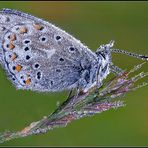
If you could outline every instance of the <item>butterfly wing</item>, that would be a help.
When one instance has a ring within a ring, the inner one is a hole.
[[[29,89],[39,91],[59,91],[65,89],[69,89],[76,86],[81,76],[84,67],[89,67],[91,62],[91,58],[90,57],[94,58],[94,54],[85,46],[73,37],[64,31],[47,22],[43,20],[22,12],[8,9],[5,9],[0,12],[1,21],[0,19],[1,36],[0,41],[2,43],[1,49],[3,65],[8,74],[9,78],[17,88],[25,89]]]

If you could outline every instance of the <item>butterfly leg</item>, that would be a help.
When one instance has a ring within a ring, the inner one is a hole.
[[[87,76],[89,75],[89,71],[88,70],[84,70],[82,74],[80,79],[79,80],[78,84],[78,88],[85,88],[86,87],[88,83],[87,80]]]
[[[75,99],[79,96],[80,90],[80,88],[76,88],[76,92],[74,97]]]
[[[75,94],[74,99],[75,100],[79,95],[84,93],[84,89],[88,86],[88,83],[86,79],[88,78],[86,78],[89,73],[88,70],[84,70],[84,72],[83,72],[81,77],[78,82],[78,85],[77,85]]]
[[[96,66],[94,63],[93,67],[95,67],[91,70],[90,75],[91,73],[90,77],[90,81],[89,84],[90,82],[90,87],[94,88],[96,92],[97,90],[98,92],[98,87],[99,89],[102,85],[102,83],[99,75],[100,67],[98,64]]]
[[[67,99],[68,100],[70,100],[72,97],[73,96],[72,102],[73,104],[78,97],[80,93],[83,93],[83,89],[87,84],[86,78],[85,80],[87,73],[88,75],[88,71],[86,69],[82,74],[82,75],[77,84],[77,87],[75,89],[71,89],[68,94]]]

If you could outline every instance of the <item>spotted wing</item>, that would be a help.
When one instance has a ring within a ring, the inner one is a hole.
[[[87,63],[88,67],[90,62],[89,59],[93,54],[90,50],[77,40],[62,30],[47,22],[35,17],[19,11],[7,9],[5,9],[0,12],[0,27],[1,39],[0,37],[1,46],[0,53],[2,53],[2,64],[8,74],[14,85],[18,88],[25,89],[29,89],[39,91],[59,91],[65,89],[71,88],[76,86],[76,84],[80,78],[83,69],[81,63]]]

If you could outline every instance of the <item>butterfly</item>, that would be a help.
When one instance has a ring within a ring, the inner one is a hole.
[[[36,17],[26,13],[20,11],[8,9],[3,9],[0,13],[0,62],[7,74],[8,78],[13,84],[17,89],[21,89],[42,92],[47,92],[67,90],[77,89],[86,90],[94,85],[101,86],[103,81],[107,76],[111,72],[118,74],[122,72],[122,70],[113,64],[111,57],[111,52],[123,53],[124,54],[145,60],[147,60],[148,56],[140,55],[117,49],[112,49],[114,41],[110,41],[108,44],[102,45],[94,52],[90,50],[87,46],[83,44],[77,39],[63,30],[48,22]]]

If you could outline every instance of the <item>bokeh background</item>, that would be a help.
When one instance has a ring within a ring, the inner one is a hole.
[[[0,8],[10,8],[20,10],[44,19],[63,29],[79,39],[94,51],[102,44],[108,43],[111,39],[115,40],[115,47],[138,53],[148,54],[148,2],[57,2],[29,2],[0,2]],[[16,139],[7,142],[0,145],[7,146],[140,146],[144,146],[148,145],[148,87],[144,87],[134,92],[132,92],[125,96],[125,99],[127,106],[114,110],[110,110],[92,117],[81,119],[73,122],[65,128],[58,128],[41,135],[35,135],[24,138]],[[40,119],[44,116],[49,114],[55,109],[57,101],[62,102],[66,96],[67,92],[55,93],[48,93],[44,94],[21,90],[17,91],[8,80],[2,68],[0,66],[0,130],[1,132],[7,129],[13,131],[20,130],[31,123]],[[113,54],[113,62],[124,69],[130,69],[135,65],[140,63],[143,61],[132,58],[125,55]],[[141,70],[148,71],[148,64],[145,64]],[[148,78],[145,78],[139,82],[148,81]]]

